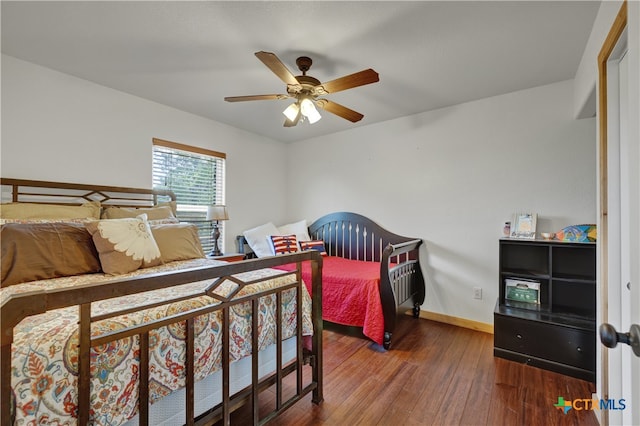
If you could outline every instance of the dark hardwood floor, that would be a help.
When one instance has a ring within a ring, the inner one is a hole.
[[[598,425],[594,412],[571,410],[565,415],[553,406],[561,396],[566,400],[590,398],[595,389],[595,384],[529,366],[493,357],[493,335],[426,320],[403,317],[390,351],[383,351],[376,345],[362,338],[330,330],[324,330],[324,402],[316,406],[306,397],[269,424],[278,425],[541,425]],[[251,424],[241,409],[232,416],[232,424]],[[260,400],[266,406],[273,404],[273,394],[269,390]]]

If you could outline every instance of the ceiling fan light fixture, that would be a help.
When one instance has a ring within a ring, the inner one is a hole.
[[[283,113],[290,121],[294,121],[298,115],[300,110],[300,109],[297,102],[288,106],[283,112]]]
[[[322,118],[315,106],[312,100],[308,98],[303,98],[300,102],[300,109],[302,114],[308,119],[310,124],[314,124]]]

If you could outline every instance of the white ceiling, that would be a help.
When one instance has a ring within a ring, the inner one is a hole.
[[[9,55],[284,142],[292,142],[474,100],[573,78],[577,69],[599,7],[598,1],[398,2],[269,1],[251,2],[240,1],[42,2],[2,2],[2,52]],[[222,100],[226,96],[285,93],[285,84],[253,55],[260,50],[274,52],[296,76],[299,72],[294,61],[299,56],[309,56],[315,61],[308,74],[324,82],[371,67],[380,74],[380,82],[325,96],[364,115],[364,120],[354,124],[320,109],[323,119],[314,125],[304,124],[284,129],[282,111],[292,100],[276,100],[230,103]]]

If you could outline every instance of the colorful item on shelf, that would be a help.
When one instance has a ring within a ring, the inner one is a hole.
[[[510,235],[511,222],[508,221],[504,223],[503,231],[503,235],[506,237],[509,237]]]
[[[596,225],[592,224],[583,224],[579,225],[574,225],[568,226],[564,228],[560,231],[556,233],[556,239],[561,241],[576,242],[595,242],[597,238],[597,232]]]

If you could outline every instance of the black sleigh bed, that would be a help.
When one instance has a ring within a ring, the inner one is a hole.
[[[425,299],[425,284],[418,257],[419,248],[422,243],[421,239],[400,236],[383,228],[369,218],[359,214],[348,212],[337,212],[323,216],[312,223],[309,227],[309,233],[312,239],[324,241],[327,255],[356,261],[373,262],[379,263],[379,290],[384,324],[383,345],[386,350],[390,347],[398,316],[411,309],[415,318],[419,318],[420,308]],[[323,286],[330,287],[334,284],[323,275]],[[325,298],[322,303],[330,303]]]
[[[386,348],[390,348],[398,317],[411,309],[415,318],[419,317],[420,307],[425,299],[425,283],[419,261],[419,249],[422,239],[401,236],[386,230],[370,219],[362,215],[349,212],[337,212],[323,216],[312,223],[307,229],[311,244],[324,249],[322,283],[323,320],[331,323],[360,328],[363,335]],[[306,280],[310,279],[310,270],[302,268],[302,277]],[[239,245],[241,250],[245,249],[246,238],[239,236]]]

